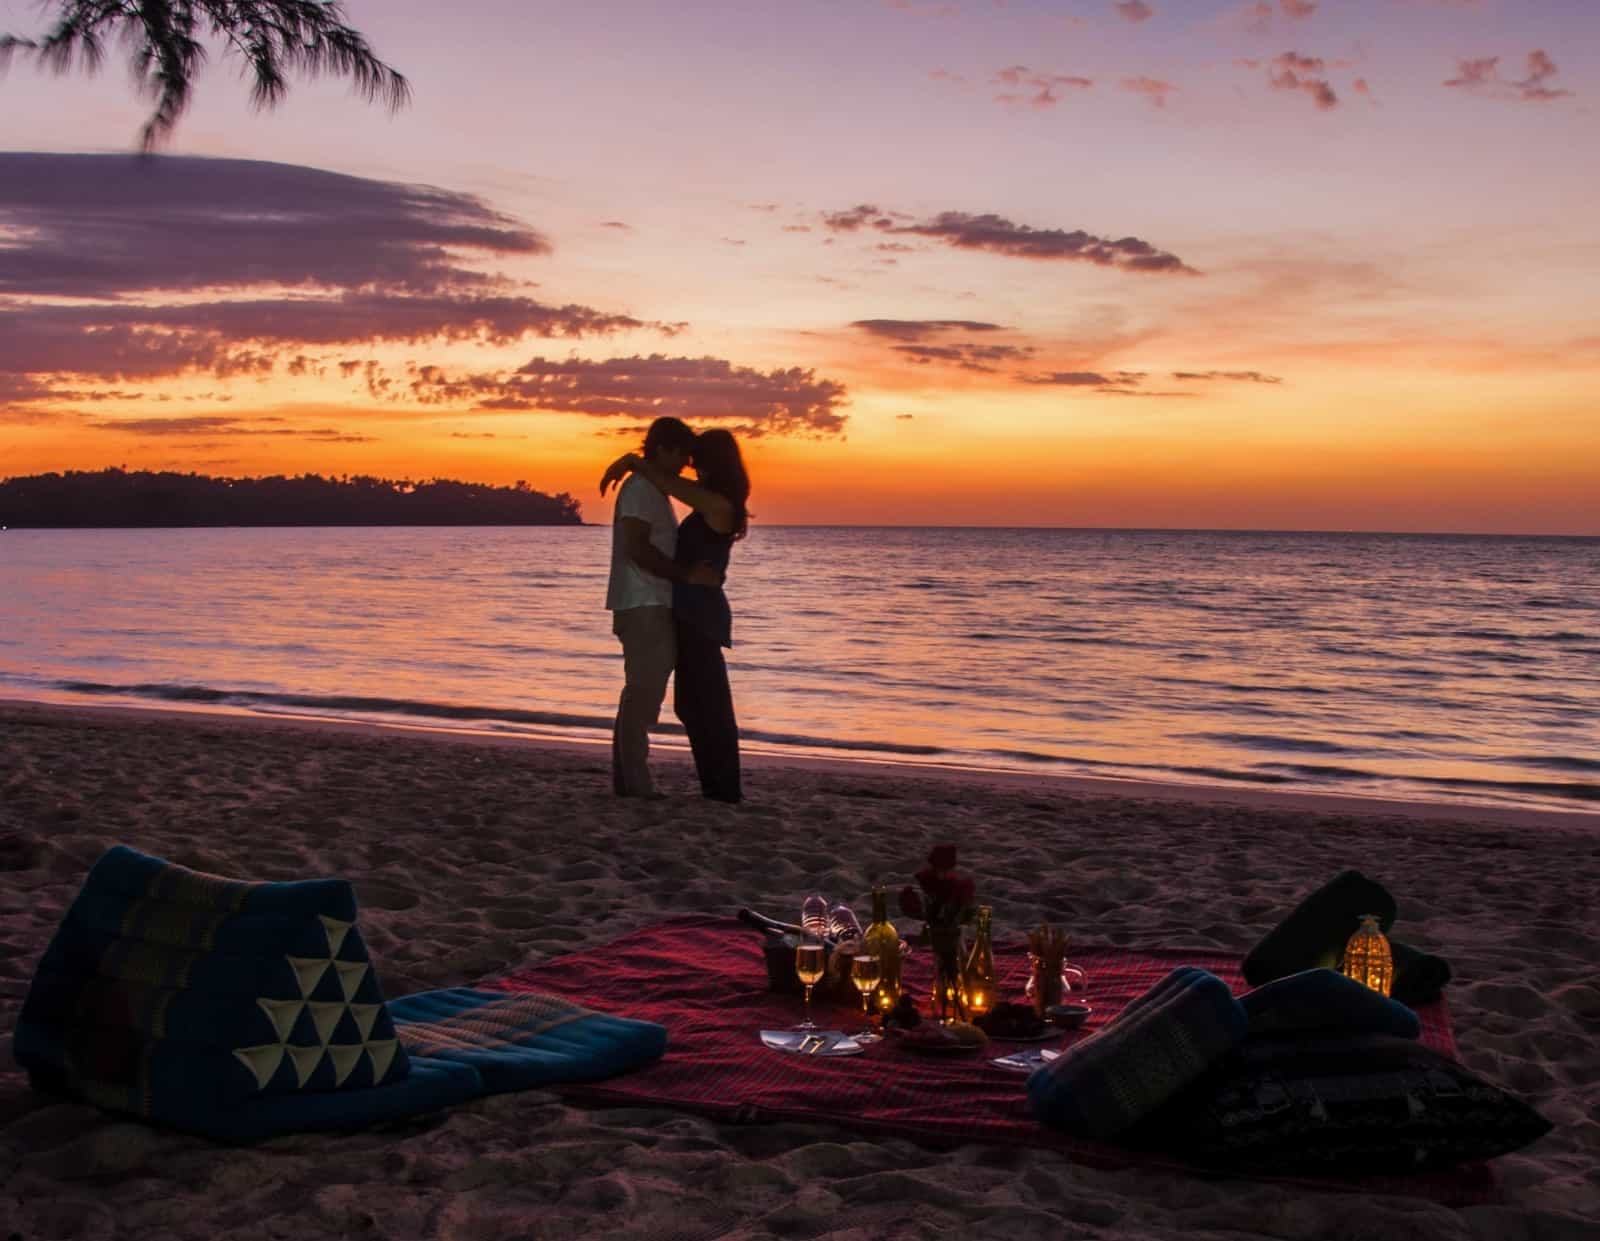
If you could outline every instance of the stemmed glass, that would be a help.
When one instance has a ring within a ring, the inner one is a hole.
[[[873,1028],[871,1022],[871,1003],[881,976],[881,961],[877,955],[857,955],[852,959],[850,975],[852,983],[861,995],[866,1026],[861,1032],[852,1036],[857,1043],[875,1042],[881,1037]]]
[[[804,1020],[795,1028],[809,1031],[819,1029],[811,1016],[811,998],[813,986],[824,976],[826,962],[825,947],[821,939],[805,936],[796,949],[795,963],[797,977],[805,985]]]

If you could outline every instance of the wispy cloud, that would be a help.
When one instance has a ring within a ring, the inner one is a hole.
[[[413,399],[428,405],[462,405],[479,410],[580,413],[594,417],[648,419],[670,414],[695,422],[730,422],[747,435],[831,435],[845,430],[847,393],[843,385],[799,367],[764,372],[712,357],[673,357],[659,354],[594,360],[534,358],[514,370],[455,374],[435,365],[412,367],[404,384],[386,389],[397,399]]]
[[[1123,90],[1143,96],[1155,107],[1164,108],[1170,95],[1180,89],[1175,85],[1166,81],[1145,76],[1122,79],[1119,85]]]
[[[1270,88],[1280,91],[1304,93],[1309,96],[1319,109],[1330,110],[1338,106],[1339,99],[1327,76],[1329,62],[1322,58],[1303,55],[1294,51],[1286,51],[1266,61],[1249,59],[1238,62],[1249,68],[1265,67]]]
[[[1022,382],[1033,385],[1048,386],[1103,388],[1118,386],[1130,386],[1140,383],[1147,375],[1143,372],[1128,372],[1067,371],[1020,376]]]
[[[140,437],[182,437],[213,438],[235,436],[293,438],[325,443],[376,443],[376,437],[348,433],[332,427],[303,428],[280,426],[285,420],[278,417],[245,418],[219,415],[199,415],[195,416],[155,417],[132,419],[105,419],[85,423],[89,429],[136,435]]]
[[[971,342],[956,342],[941,345],[907,344],[893,346],[893,351],[916,363],[946,365],[978,373],[995,373],[1003,363],[1019,363],[1036,353],[1032,346],[994,345]]]
[[[1256,0],[1233,12],[1232,22],[1251,33],[1262,34],[1270,33],[1274,28],[1275,20],[1279,18],[1292,23],[1312,17],[1319,7],[1315,0],[1279,0],[1276,6],[1268,0]]]
[[[1081,230],[1041,229],[1019,224],[993,213],[975,214],[955,211],[943,212],[925,221],[902,223],[907,217],[865,204],[843,211],[823,214],[823,224],[836,233],[851,233],[866,229],[888,234],[921,236],[955,249],[987,252],[1010,257],[1042,261],[1079,261],[1136,272],[1198,274],[1177,257],[1133,236],[1110,240]]]
[[[1037,72],[1019,64],[999,71],[990,84],[1021,88],[1017,90],[1002,91],[994,95],[994,101],[1011,106],[1024,106],[1039,109],[1055,107],[1061,100],[1060,90],[1082,90],[1092,88],[1093,80],[1080,76]]]
[[[917,342],[952,332],[981,333],[1005,330],[1001,325],[979,321],[961,320],[926,320],[871,319],[853,321],[850,326],[873,336],[904,342]]]
[[[378,287],[394,291],[476,290],[499,281],[481,269],[463,266],[456,256],[463,251],[496,256],[539,256],[553,248],[543,235],[472,196],[419,185],[383,182],[290,165],[193,157],[0,153],[0,226],[18,235],[0,269],[0,293],[100,299],[158,292],[274,286],[316,290]]]
[[[0,272],[0,378],[11,402],[45,404],[79,399],[70,389],[202,373],[222,378],[322,374],[327,362],[311,353],[388,341],[508,344],[531,338],[596,338],[647,327],[669,336],[682,328],[575,304],[553,305],[525,295],[522,286],[481,263],[546,255],[552,248],[546,237],[471,196],[424,186],[374,181],[288,165],[215,159],[0,153],[0,236],[6,238]]]
[[[1515,80],[1504,78],[1499,71],[1500,56],[1458,60],[1456,76],[1443,82],[1445,86],[1495,98],[1533,102],[1546,102],[1573,96],[1572,91],[1551,86],[1550,81],[1560,70],[1551,58],[1543,49],[1536,49],[1527,55],[1525,76]]]
[[[1155,10],[1143,0],[1117,0],[1113,7],[1116,12],[1127,21],[1134,23],[1142,23],[1154,16]]]
[[[1282,378],[1257,371],[1224,371],[1212,370],[1200,372],[1176,371],[1171,373],[1172,379],[1182,381],[1232,381],[1274,385],[1283,383]]]

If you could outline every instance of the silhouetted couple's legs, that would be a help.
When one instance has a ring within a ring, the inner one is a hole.
[[[670,607],[648,606],[614,612],[614,631],[623,648],[625,680],[613,729],[613,783],[617,796],[651,797],[655,793],[649,769],[649,729],[656,724],[674,663],[674,624]]]
[[[715,639],[680,621],[677,625],[677,663],[674,686],[676,714],[686,730],[704,796],[726,802],[739,802],[742,798],[738,731],[723,649]]]

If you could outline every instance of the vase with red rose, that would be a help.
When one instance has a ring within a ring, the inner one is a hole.
[[[956,871],[956,847],[942,844],[931,851],[926,865],[915,874],[916,885],[907,885],[900,893],[901,909],[909,916],[925,920],[922,938],[930,950],[934,973],[931,996],[933,1012],[943,1021],[965,1021],[968,1017],[963,971],[965,927],[976,917],[975,884],[971,877]]]

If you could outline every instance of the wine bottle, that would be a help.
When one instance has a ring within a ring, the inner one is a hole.
[[[887,905],[887,889],[880,886],[872,889],[872,919],[864,934],[864,954],[878,957],[880,964],[880,975],[875,994],[875,1006],[879,1012],[886,1013],[894,1008],[899,999],[901,990],[901,976],[900,935],[888,918]]]

